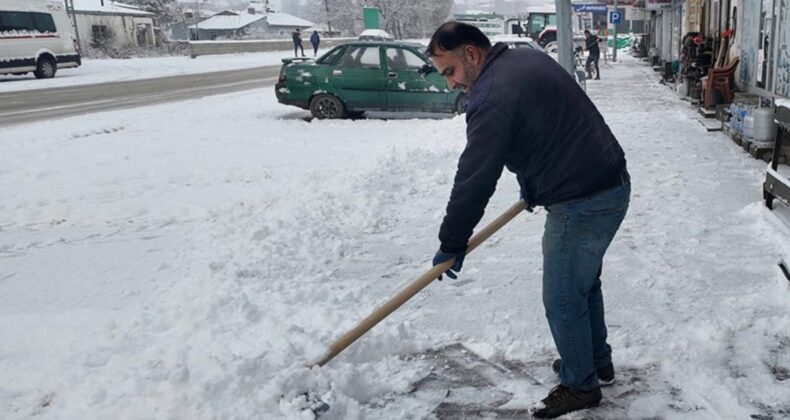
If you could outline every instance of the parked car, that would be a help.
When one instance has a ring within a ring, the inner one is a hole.
[[[466,109],[466,95],[461,91],[448,89],[445,79],[439,74],[423,51],[423,45],[400,42],[380,41],[358,41],[338,45],[316,60],[287,58],[283,61],[275,91],[278,102],[310,110],[313,116],[318,119],[335,118],[358,115],[366,111],[409,111],[461,113]]]
[[[523,36],[520,37],[515,35],[505,35],[499,36],[490,37],[492,44],[499,42],[507,44],[509,48],[530,48],[540,50],[542,51],[543,49],[539,44],[529,37]]]
[[[59,68],[74,67],[81,65],[81,58],[73,27],[65,11],[65,7],[63,1],[25,0],[5,0],[0,3],[0,74],[11,74],[20,75],[32,71],[36,78],[53,78]]]

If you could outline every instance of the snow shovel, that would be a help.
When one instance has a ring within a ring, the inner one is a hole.
[[[453,265],[455,258],[435,266],[419,277],[382,305],[376,309],[356,326],[331,344],[327,353],[315,364],[323,366],[376,325],[424,288]],[[520,200],[478,232],[470,239],[466,253],[470,253],[481,244],[526,208],[525,200]]]

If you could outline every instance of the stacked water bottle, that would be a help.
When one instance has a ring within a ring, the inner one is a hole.
[[[774,119],[773,106],[760,106],[762,102],[758,99],[757,104],[750,101],[735,101],[730,106],[730,115],[731,113],[730,126],[732,131],[748,139],[755,143],[771,143],[776,130]]]
[[[730,108],[730,112],[731,116],[730,123],[731,130],[738,135],[743,136],[744,134],[744,120],[748,113],[746,105],[741,102],[736,101],[731,103]]]

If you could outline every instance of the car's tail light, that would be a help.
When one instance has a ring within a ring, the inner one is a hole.
[[[278,83],[282,84],[286,82],[287,80],[286,75],[283,73],[285,72],[281,72],[278,79]]]
[[[76,53],[79,54],[81,53],[80,48],[80,46],[76,39],[73,39],[73,42]]]

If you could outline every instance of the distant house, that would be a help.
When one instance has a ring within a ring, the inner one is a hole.
[[[206,19],[189,26],[190,40],[241,39],[288,38],[295,29],[303,30],[315,26],[315,23],[284,13],[274,12],[267,9],[259,10],[253,2],[245,11],[224,10]],[[175,36],[175,30],[170,33]]]
[[[74,10],[76,16],[77,28],[81,42],[96,47],[102,46],[109,47],[148,46],[155,45],[154,22],[154,14],[144,11],[137,7],[119,2],[108,0],[73,0]]]
[[[200,7],[196,7],[192,8],[184,8],[179,18],[176,19],[176,22],[168,27],[170,40],[188,40],[188,28],[199,22],[207,19],[216,14],[216,11],[210,11]]]

